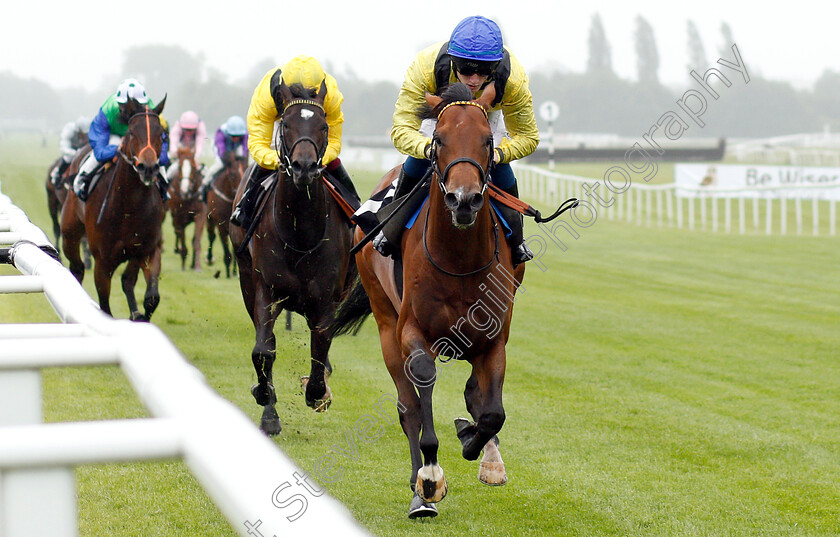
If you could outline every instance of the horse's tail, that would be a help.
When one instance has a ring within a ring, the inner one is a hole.
[[[348,333],[356,334],[372,311],[369,299],[360,279],[357,274],[349,291],[340,303],[335,313],[334,319],[330,329],[332,337],[339,336]]]

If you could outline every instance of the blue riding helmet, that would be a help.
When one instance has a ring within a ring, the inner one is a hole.
[[[500,61],[503,57],[503,41],[500,29],[494,21],[481,16],[472,16],[464,19],[456,26],[452,33],[447,51],[450,56],[476,61],[489,62]]]
[[[247,132],[247,128],[244,120],[239,116],[231,116],[222,127],[222,131],[229,136],[244,136]]]

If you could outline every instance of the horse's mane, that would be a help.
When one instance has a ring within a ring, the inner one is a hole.
[[[441,109],[452,102],[466,100],[466,101],[473,100],[473,94],[466,85],[460,82],[456,82],[440,88],[438,95],[444,100],[433,108],[426,103],[419,107],[417,111],[417,116],[421,119],[436,119]]]
[[[294,98],[300,98],[311,99],[317,96],[318,90],[313,88],[308,88],[304,86],[300,83],[292,83],[289,87],[290,92]]]

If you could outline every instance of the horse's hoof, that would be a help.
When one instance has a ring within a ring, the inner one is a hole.
[[[463,446],[476,432],[476,427],[475,423],[465,418],[456,418],[454,422],[456,429],[456,433]]]
[[[499,438],[495,434],[485,445],[483,449],[484,455],[480,463],[478,478],[481,483],[493,486],[499,486],[504,485],[507,481],[507,477],[504,464],[499,449]]]
[[[502,486],[507,482],[507,478],[504,463],[502,462],[481,462],[480,465],[478,477],[479,481],[487,485],[494,486]]]
[[[282,428],[276,409],[270,405],[264,406],[264,411],[261,418],[260,428],[266,435],[275,436],[281,432]]]
[[[410,519],[433,517],[438,516],[438,511],[435,505],[424,501],[420,498],[419,493],[415,492],[410,504],[408,515]]]
[[[328,385],[326,385],[326,390],[324,396],[318,399],[312,400],[305,396],[306,404],[316,412],[326,412],[332,403],[331,391]],[[309,380],[309,376],[302,376],[300,379],[302,387],[305,394]]]
[[[138,312],[132,312],[130,316],[130,320],[136,322],[149,322],[149,318],[146,316]]]
[[[419,494],[421,499],[426,502],[433,503],[439,502],[446,496],[448,489],[442,468],[438,464],[424,466],[419,470],[415,487],[415,492]]]

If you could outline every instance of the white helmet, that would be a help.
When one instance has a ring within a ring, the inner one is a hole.
[[[141,104],[146,104],[149,100],[145,90],[141,83],[135,79],[131,78],[122,81],[118,87],[116,94],[116,102],[120,104],[127,103],[130,98]]]
[[[88,133],[91,121],[88,117],[81,116],[76,119],[75,123],[76,129],[84,133]]]

